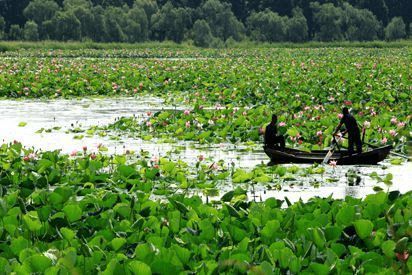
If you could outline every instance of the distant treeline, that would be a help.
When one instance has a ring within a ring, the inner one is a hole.
[[[247,40],[263,42],[347,41],[397,40],[405,38],[412,34],[412,0],[321,0],[317,1],[297,0],[144,0],[0,0],[0,40],[25,40],[29,41],[48,40],[71,41],[120,42],[133,43],[137,42],[170,40],[179,43],[183,41],[193,41],[196,46],[216,47],[233,42]]]

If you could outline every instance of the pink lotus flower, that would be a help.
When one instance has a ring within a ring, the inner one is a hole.
[[[245,111],[243,111],[242,115],[245,116],[247,116],[247,112]]]
[[[73,150],[70,154],[71,157],[77,156],[78,151],[77,150]]]
[[[87,146],[83,146],[82,150],[83,148],[83,151],[87,151]]]
[[[376,116],[378,114],[376,112],[372,110],[371,112],[371,116]]]
[[[402,253],[397,252],[395,253],[398,260],[406,262],[408,260],[409,256],[409,255],[408,251],[404,250],[406,251],[402,251],[404,252]]]
[[[339,113],[338,116],[339,119],[342,119],[343,118],[343,114]]]
[[[312,109],[308,106],[305,106],[304,109],[306,111]]]
[[[344,104],[348,106],[352,105],[352,102],[348,100],[344,100]]]
[[[151,127],[152,125],[153,124],[149,121],[147,121],[146,124],[147,127]]]
[[[386,144],[388,140],[387,139],[385,136],[381,141],[381,144]]]
[[[392,117],[391,121],[390,119],[391,124],[396,124],[397,122],[397,118],[393,117]]]
[[[213,163],[212,166],[211,164],[209,168],[213,170],[217,170],[218,168],[218,164],[217,163]]]
[[[151,111],[147,111],[146,114],[146,115],[150,117],[152,114],[152,112]]]
[[[405,126],[405,122],[399,122],[397,125],[398,128],[403,128]]]
[[[316,135],[318,136],[322,136],[323,134],[323,132],[321,130],[317,132]]]
[[[156,163],[160,162],[159,161],[159,158],[156,156],[152,156],[151,161],[151,162]]]
[[[190,110],[185,110],[184,113],[184,115],[190,115]]]
[[[392,130],[389,131],[389,134],[394,137],[398,134],[397,133],[396,131],[392,129]]]
[[[283,127],[287,125],[286,124],[285,122],[280,122],[279,125],[279,127]]]
[[[365,121],[363,125],[364,125],[365,128],[370,128],[371,123],[369,121]]]
[[[28,156],[24,156],[23,159],[26,163],[27,162],[31,160],[30,159]]]
[[[203,161],[205,159],[204,155],[199,155],[198,157],[199,161]]]
[[[330,166],[332,167],[336,167],[337,165],[337,161],[333,160],[332,159],[329,163]]]
[[[191,124],[190,121],[187,121],[185,124],[186,129],[187,128],[190,128]]]
[[[33,153],[31,153],[27,156],[31,159],[35,159],[36,157],[37,156]]]
[[[94,160],[97,158],[96,154],[94,153],[93,152],[90,156],[91,159]]]

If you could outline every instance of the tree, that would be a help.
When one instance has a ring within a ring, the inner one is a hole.
[[[39,38],[38,25],[33,21],[27,21],[24,27],[23,34],[24,39],[28,41],[37,41]]]
[[[205,20],[201,19],[195,22],[193,26],[193,30],[194,44],[199,47],[209,47],[210,44],[213,39],[210,28],[208,24]]]
[[[388,22],[388,16],[389,10],[387,4],[386,5],[387,0],[351,0],[348,2],[354,6],[362,9],[366,9],[370,11],[376,16],[378,20],[384,22],[382,23],[386,25]],[[398,1],[400,0],[395,0]]]
[[[409,26],[409,37],[412,38],[412,23],[410,23]]]
[[[226,3],[222,3],[217,0],[207,0],[201,7],[201,18],[207,21],[211,29],[213,35],[225,41],[230,37],[238,41],[243,38],[244,31],[244,27],[242,23],[236,18],[231,10],[230,4]]]
[[[30,1],[31,0],[0,0],[0,16],[4,17],[7,26],[8,25],[17,24],[21,26],[25,23],[27,19],[25,17],[23,14],[23,10],[26,8]]]
[[[284,41],[286,36],[286,23],[287,17],[282,17],[278,14],[267,9],[262,12],[252,13],[250,17],[247,20],[247,24],[249,32],[252,38],[259,41],[270,42],[275,42]]]
[[[301,9],[295,9],[293,12],[293,17],[288,20],[287,22],[286,29],[287,39],[292,42],[302,42],[307,40],[308,34],[308,28],[307,21],[304,15],[303,14]]]
[[[127,25],[125,31],[125,32],[128,37],[128,41],[131,42],[139,42],[146,41],[148,38],[148,22],[145,10],[135,5],[132,9],[129,10],[127,17]]]
[[[63,3],[64,10],[69,10],[74,9],[80,7],[82,7],[88,9],[92,8],[93,5],[92,4],[89,0],[64,0]]]
[[[364,9],[357,9],[353,7],[349,4],[345,3],[343,7],[346,14],[346,38],[351,41],[370,41],[378,39],[378,33],[381,27],[379,22],[374,14],[368,10]]]
[[[96,31],[93,25],[94,25],[94,17],[89,7],[81,5],[72,9],[72,11],[76,18],[79,20],[80,24],[80,32],[81,32],[80,36],[82,39],[87,38],[93,39],[93,32]]]
[[[384,31],[386,40],[394,40],[401,39],[406,37],[406,32],[405,28],[406,28],[405,24],[402,18],[400,17],[394,17],[389,23],[385,29]]]
[[[116,7],[109,7],[105,10],[104,17],[105,21],[104,22],[106,32],[106,36],[105,41],[110,42],[123,42],[127,41],[127,37],[124,32],[122,26],[126,26],[127,22],[126,20],[126,16],[122,8]]]
[[[5,20],[1,15],[0,17],[0,40],[4,39],[5,37],[5,24],[6,24]]]
[[[41,25],[44,21],[52,19],[56,13],[59,9],[59,7],[54,1],[50,0],[34,0],[29,3],[29,5],[24,9],[23,13],[26,18],[33,21],[38,25]]]
[[[341,8],[337,7],[330,3],[320,5],[318,2],[310,3],[313,11],[313,17],[315,25],[315,39],[322,41],[336,41],[343,40],[344,36],[342,30],[345,20],[345,16],[343,11]]]
[[[105,40],[107,31],[106,32],[105,17],[105,11],[102,6],[98,5],[91,9],[91,11],[93,15],[93,23],[91,27],[92,29],[91,35],[92,40],[99,42],[103,41]]]
[[[152,16],[152,15],[156,14],[158,10],[158,6],[156,1],[154,0],[136,0],[134,4],[134,7],[140,8],[144,10],[147,17],[148,22],[148,26],[150,29],[151,24],[150,20]]]
[[[9,40],[17,41],[22,39],[22,30],[20,26],[16,24],[14,24],[10,26],[9,33]]]
[[[157,40],[162,41],[166,39],[171,40],[178,43],[182,42],[188,26],[192,25],[191,22],[190,9],[179,8],[175,8],[169,1],[155,14],[153,15],[151,20],[152,24],[152,37]]]
[[[52,20],[53,25],[54,23],[55,29],[55,38],[59,40],[65,41],[72,40],[80,40],[81,30],[81,26],[80,22],[73,13],[74,12],[69,11],[66,11],[62,12],[58,12],[54,18]]]

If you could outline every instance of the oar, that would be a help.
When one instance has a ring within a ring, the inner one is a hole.
[[[329,160],[332,156],[334,152],[336,146],[338,142],[341,138],[341,136],[337,142],[334,136],[333,137],[332,145],[330,149],[326,155],[323,161],[322,160],[322,164],[325,164],[329,162]]]

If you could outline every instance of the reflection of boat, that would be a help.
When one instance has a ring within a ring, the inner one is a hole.
[[[270,157],[271,161],[269,164],[270,165],[285,163],[321,163],[325,157],[329,150],[316,150],[309,152],[307,152],[295,149],[287,148],[283,151],[277,149],[269,148],[265,148],[264,150],[266,154]],[[368,164],[373,165],[385,159],[390,152],[393,147],[389,145],[381,147],[368,151],[363,152],[359,154],[355,154],[349,155],[347,150],[335,151],[330,159],[336,161],[338,165]]]

